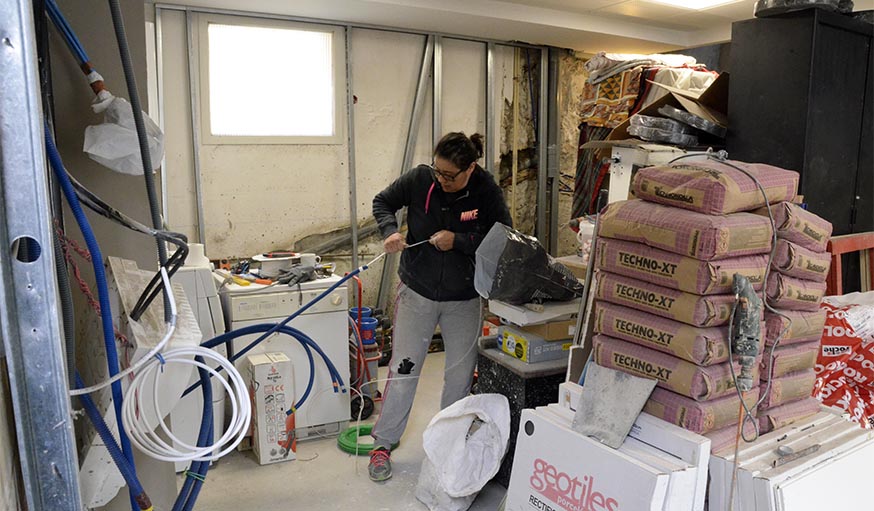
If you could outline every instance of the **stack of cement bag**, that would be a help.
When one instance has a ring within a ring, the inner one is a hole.
[[[830,223],[792,203],[786,202],[771,207],[778,238],[776,253],[767,285],[767,295],[770,304],[787,318],[766,311],[766,350],[761,369],[761,391],[767,393],[759,408],[759,424],[762,432],[767,432],[793,423],[819,411],[819,401],[811,396],[816,376],[814,371],[827,312],[819,307],[826,289],[826,279],[830,266],[830,254],[825,250],[832,231]],[[771,364],[770,350],[779,337],[779,343]],[[769,213],[763,208],[756,212],[766,217]]]
[[[773,234],[770,220],[752,212],[766,204],[756,183],[733,165],[747,170],[761,182],[771,204],[791,200],[796,196],[799,174],[771,166],[732,162],[681,160],[669,166],[644,168],[637,173],[632,188],[639,199],[610,204],[601,215],[596,263],[600,271],[596,294],[594,356],[597,364],[659,381],[644,411],[702,435],[738,425],[740,403],[729,364],[728,323],[735,298],[731,291],[735,272],[748,278],[760,293],[764,283]],[[743,397],[748,407],[754,409],[760,393],[757,387]]]

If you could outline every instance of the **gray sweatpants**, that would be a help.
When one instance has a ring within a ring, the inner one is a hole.
[[[400,440],[408,421],[420,375],[436,326],[440,325],[445,351],[444,381],[441,400],[441,410],[469,394],[478,353],[476,345],[481,329],[481,303],[479,298],[463,301],[438,302],[427,299],[401,283],[398,293],[394,326],[392,358],[389,367],[389,380],[386,384],[381,414],[372,432],[376,447],[388,448]]]

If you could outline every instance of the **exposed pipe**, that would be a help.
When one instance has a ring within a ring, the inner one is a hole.
[[[559,112],[560,97],[559,78],[560,61],[557,49],[553,48],[543,51],[541,61],[541,90],[545,92],[544,98],[548,98],[546,104],[541,105],[542,111],[547,112],[542,124],[547,126],[548,133],[545,147],[548,149],[546,166],[547,177],[551,178],[550,196],[549,243],[549,253],[557,256],[559,223],[558,218],[560,191],[560,159],[562,139],[561,130],[561,120]]]
[[[498,110],[496,101],[495,82],[495,44],[490,42],[486,44],[486,112],[485,163],[485,167],[486,171],[493,175],[496,182],[500,183],[500,167],[495,165],[497,149],[499,148],[500,144],[498,132],[499,132],[500,122],[498,119]]]
[[[352,72],[352,49],[351,42],[352,26],[346,26],[345,32],[346,75],[347,102],[347,143],[348,155],[347,159],[349,188],[350,221],[351,233],[352,255],[351,263],[353,268],[357,268],[359,264],[359,237],[357,205],[357,186],[356,163],[353,83]],[[362,307],[359,302],[356,307]]]
[[[409,127],[404,151],[403,162],[400,168],[399,175],[411,168],[418,134],[418,128],[424,103],[425,94],[427,89],[428,75],[433,57],[435,44],[435,35],[428,35],[426,42],[418,80],[416,94],[411,114]],[[391,281],[399,260],[399,253],[386,255],[384,262],[377,300],[378,308],[385,310],[389,297]],[[399,229],[403,225],[405,213],[401,211],[397,213]]]
[[[141,156],[151,219],[153,226],[156,230],[164,229],[155,188],[151,157],[143,116],[142,108],[139,98],[135,76],[127,41],[122,13],[118,0],[108,0],[120,56],[137,133]],[[159,263],[163,266],[167,260],[166,246],[161,240],[157,241]],[[165,319],[169,319],[169,309],[166,294],[165,295]]]
[[[196,64],[197,60],[195,53],[193,22],[190,11],[185,11],[185,16],[187,36],[187,51],[188,57],[187,62],[189,74],[189,88],[191,105],[191,127],[193,150],[193,167],[197,215],[198,235],[199,242],[204,245],[206,251],[207,245],[204,210],[204,199],[201,170],[200,153],[201,141],[199,120],[200,116],[199,91],[199,71]]]
[[[548,194],[549,159],[548,154],[549,141],[547,133],[548,124],[550,120],[547,113],[547,86],[548,76],[547,71],[548,59],[545,50],[541,50],[539,75],[540,89],[538,108],[540,112],[539,123],[535,123],[537,134],[538,168],[537,181],[537,205],[536,210],[537,220],[536,235],[544,247],[548,247],[552,235],[548,232],[547,221],[547,210],[549,209]],[[556,255],[553,250],[549,250],[551,254]]]
[[[518,134],[519,112],[519,99],[520,95],[519,86],[520,75],[519,71],[520,65],[520,51],[517,47],[514,51],[513,93],[513,107],[512,128],[511,132],[512,140],[511,146],[512,168],[511,178],[512,184],[512,190],[511,217],[514,227],[518,228],[517,215],[517,185],[518,163]]]

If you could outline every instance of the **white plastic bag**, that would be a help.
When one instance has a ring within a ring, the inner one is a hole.
[[[86,127],[83,148],[90,158],[111,169],[125,174],[143,175],[143,168],[139,144],[131,105],[123,98],[115,97],[107,91],[103,91],[95,100],[92,108],[96,113],[105,112],[103,124]],[[164,155],[163,134],[158,126],[144,112],[143,117],[146,130],[151,158],[152,170],[159,169]]]
[[[497,473],[507,449],[510,431],[509,403],[505,396],[497,394],[485,394],[466,397],[436,414],[423,434],[423,446],[426,454],[416,490],[416,497],[433,511],[463,511],[468,509],[478,493]]]

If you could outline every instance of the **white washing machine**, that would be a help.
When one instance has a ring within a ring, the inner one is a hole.
[[[256,324],[280,322],[340,280],[337,275],[293,286],[262,286],[254,283],[249,286],[227,284],[220,292],[226,324],[229,331]],[[331,360],[342,378],[345,385],[349,384],[348,311],[348,292],[346,286],[341,286],[301,315],[288,324],[309,336]],[[339,434],[348,425],[350,414],[350,393],[335,393],[329,372],[320,355],[313,350],[315,369],[314,385],[307,400],[295,415],[297,439],[301,440]],[[310,375],[308,358],[302,346],[296,339],[284,334],[274,334],[234,363],[245,377],[246,357],[251,354],[274,352],[284,352],[293,363],[295,403],[299,401],[306,388]],[[234,340],[234,352],[237,353],[264,333],[243,336]]]

